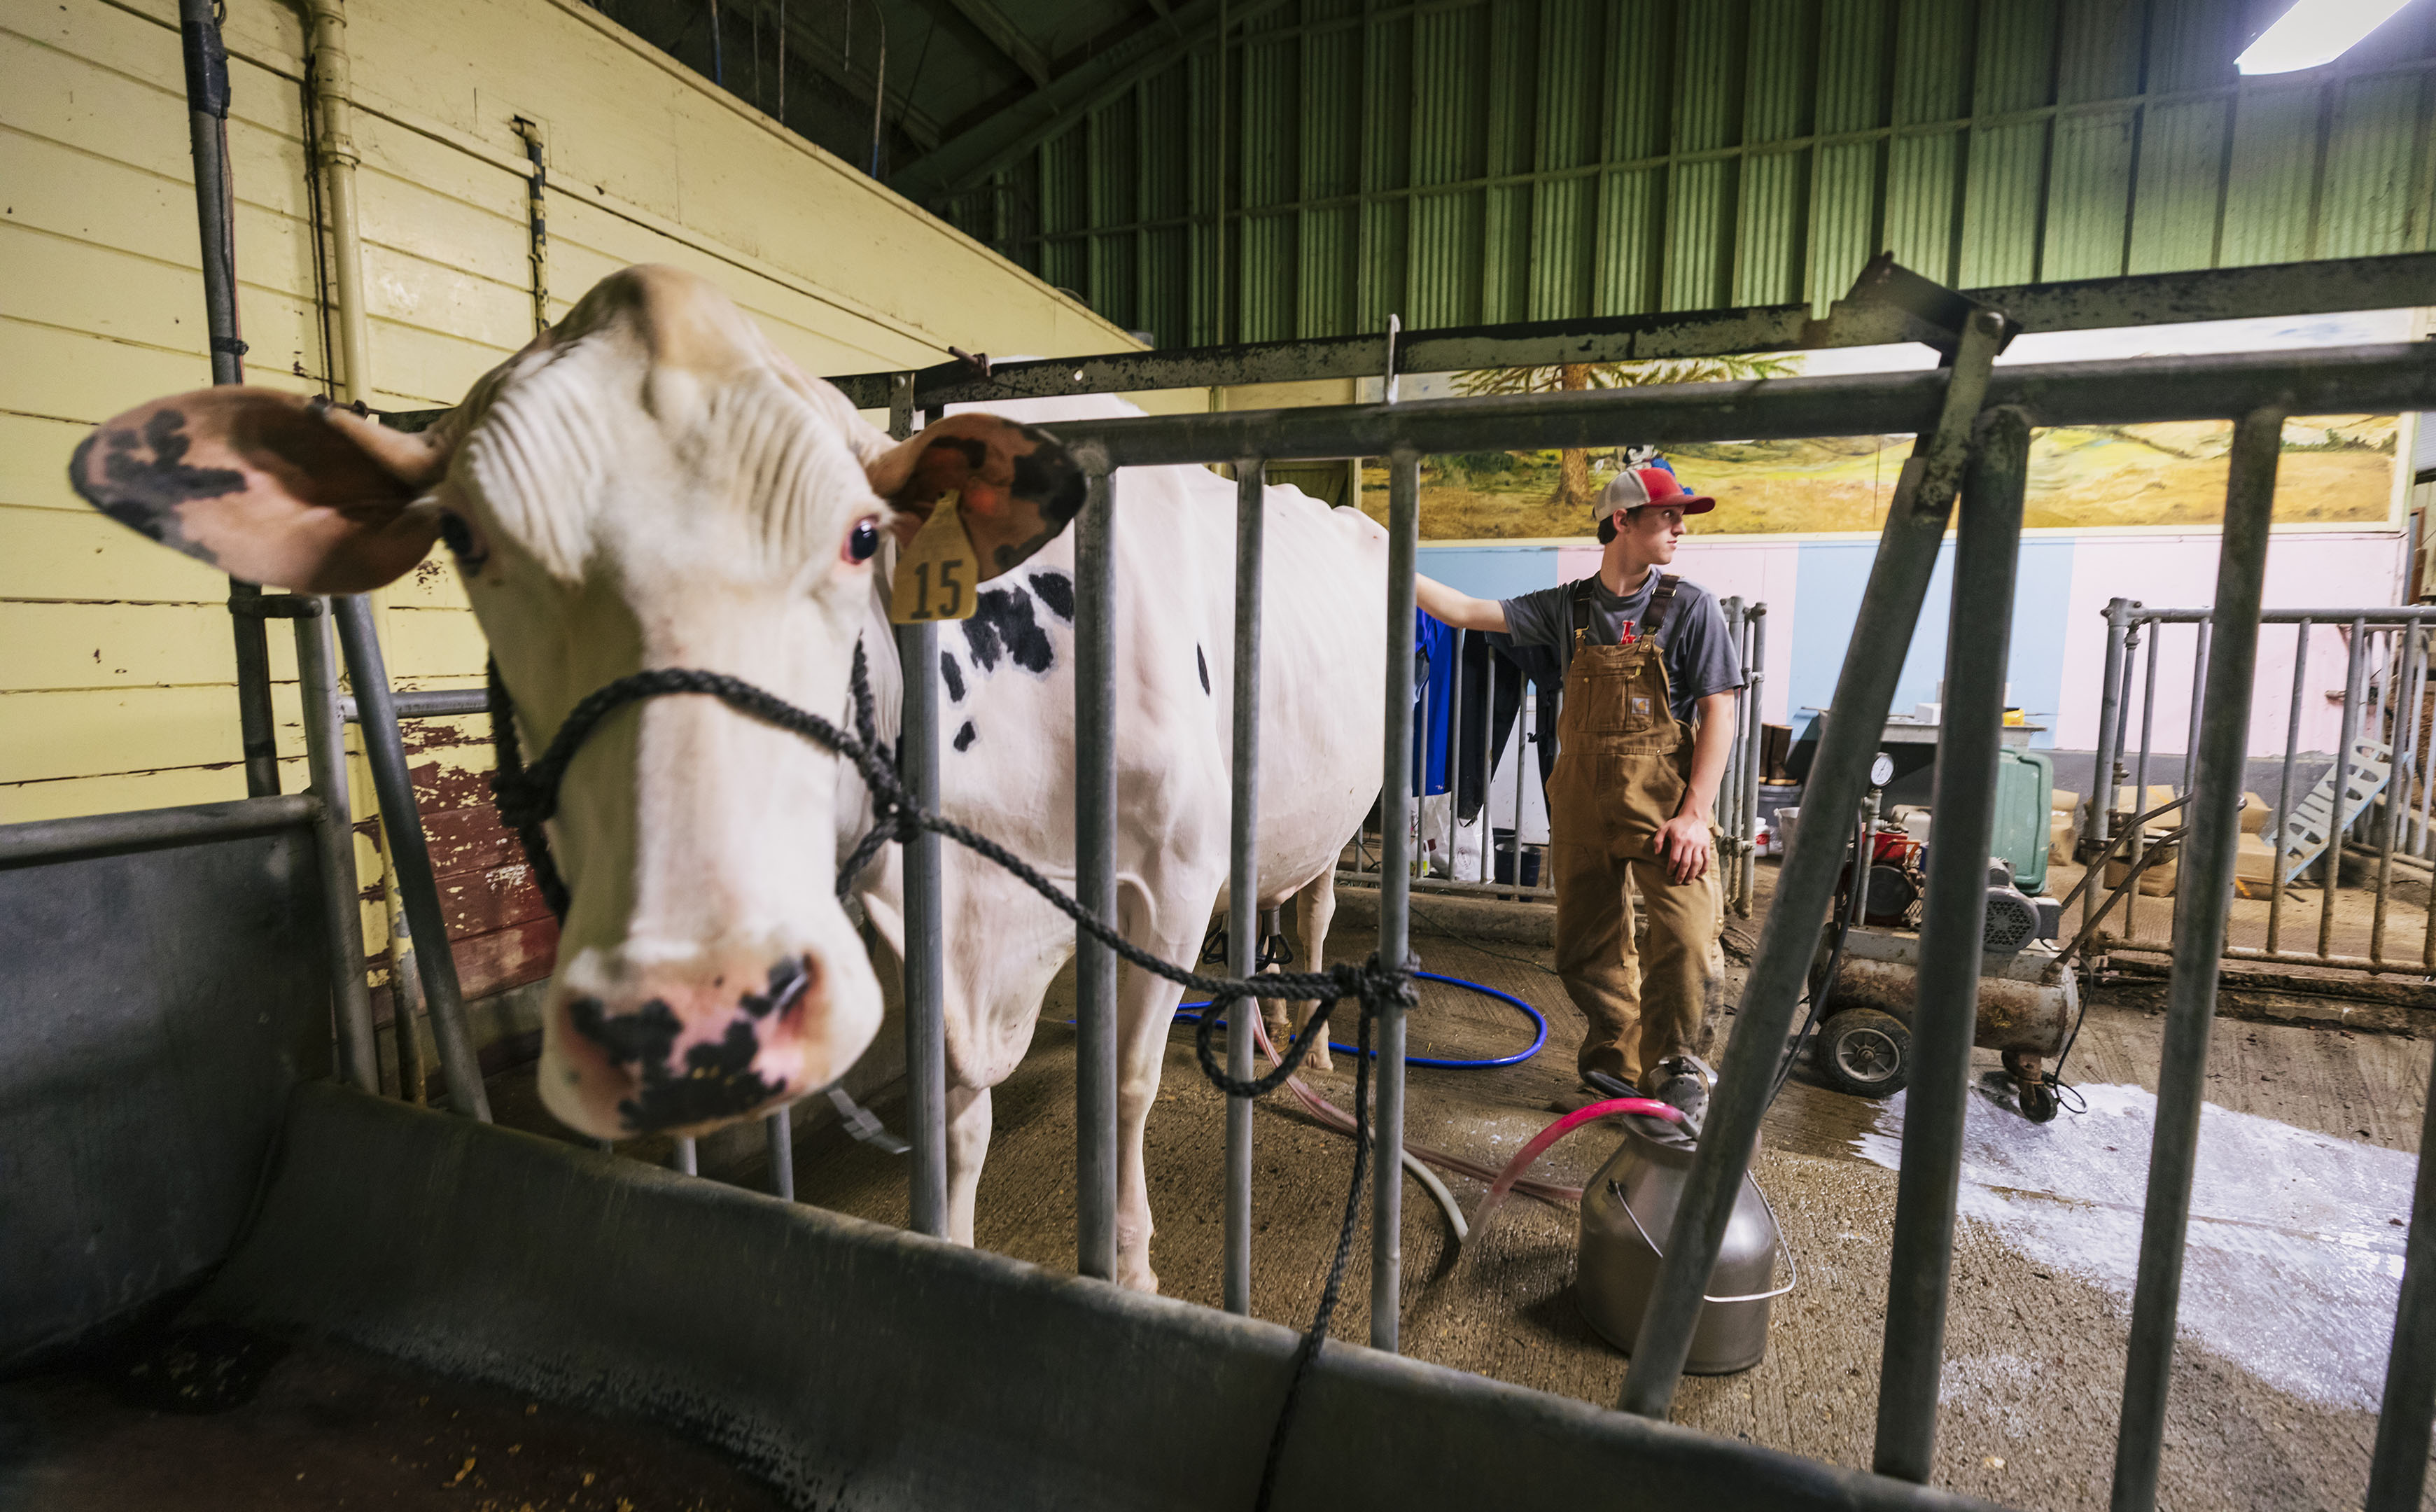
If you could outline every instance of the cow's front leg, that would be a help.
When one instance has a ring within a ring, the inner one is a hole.
[[[973,1245],[978,1185],[987,1153],[993,1120],[991,1088],[949,1085],[946,1098],[948,1237],[955,1243]]]
[[[1120,970],[1119,1081],[1119,1185],[1116,1219],[1116,1280],[1139,1291],[1157,1292],[1157,1278],[1150,1264],[1150,1246],[1154,1226],[1147,1188],[1145,1151],[1146,1121],[1157,1098],[1169,1033],[1181,995],[1179,986],[1126,964]],[[1167,937],[1140,927],[1140,910],[1126,908],[1126,934],[1165,961],[1189,961],[1198,943],[1197,936]],[[1188,910],[1170,911],[1170,916],[1196,916]],[[1199,916],[1207,916],[1209,900],[1204,898]]]

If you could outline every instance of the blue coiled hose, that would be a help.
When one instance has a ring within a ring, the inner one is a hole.
[[[1545,1016],[1516,996],[1470,981],[1434,973],[1416,972],[1417,980],[1442,982],[1504,1001],[1529,1018],[1535,1026],[1535,1037],[1526,1049],[1504,1057],[1474,1059],[1451,1059],[1406,1056],[1406,1066],[1455,1069],[1484,1069],[1516,1065],[1531,1059],[1544,1047],[1549,1034]],[[1208,1000],[1180,1004],[1175,1017],[1198,1023],[1202,1015],[1193,1011],[1209,1007]],[[1361,1053],[1356,1047],[1330,1041],[1331,1051],[1350,1054]]]

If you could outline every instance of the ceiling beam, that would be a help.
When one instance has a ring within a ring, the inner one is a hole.
[[[1191,0],[1174,8],[1169,27],[1140,26],[1104,47],[1093,47],[1082,62],[1052,79],[1047,86],[996,113],[899,169],[890,180],[891,186],[920,203],[979,182],[1099,107],[1216,37],[1223,11],[1230,28],[1279,7],[1285,0]]]
[[[1000,55],[1029,78],[1035,88],[1047,87],[1053,72],[1049,58],[990,0],[929,0],[934,9],[942,3],[966,21]]]

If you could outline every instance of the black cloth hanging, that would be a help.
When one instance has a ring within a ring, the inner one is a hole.
[[[1495,647],[1487,634],[1468,633],[1463,636],[1460,666],[1463,714],[1456,787],[1456,817],[1469,822],[1480,811],[1488,779],[1483,748],[1501,749],[1516,722],[1527,681],[1540,691],[1534,728],[1541,784],[1551,777],[1557,755],[1557,724],[1562,674],[1553,647]]]

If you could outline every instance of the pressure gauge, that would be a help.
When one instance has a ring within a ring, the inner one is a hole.
[[[1888,754],[1882,751],[1875,756],[1870,770],[1870,782],[1872,787],[1883,788],[1890,782],[1894,774],[1893,761]]]

